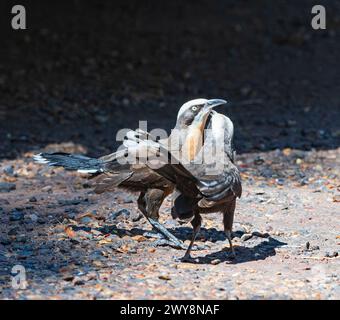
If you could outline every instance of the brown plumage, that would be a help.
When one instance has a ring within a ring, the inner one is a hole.
[[[242,191],[241,181],[239,172],[234,163],[233,134],[233,124],[229,118],[216,112],[213,112],[208,128],[205,134],[205,142],[199,153],[196,155],[194,160],[186,164],[180,162],[176,163],[164,162],[168,157],[168,150],[159,144],[159,149],[167,158],[160,158],[161,166],[153,170],[164,177],[175,185],[176,189],[172,214],[174,218],[187,219],[191,219],[191,223],[193,227],[193,237],[184,257],[185,260],[190,259],[190,252],[202,222],[201,214],[216,212],[222,212],[224,228],[232,252],[235,256],[232,244],[231,237],[234,214],[237,198],[241,197]],[[170,157],[173,157],[170,151]]]
[[[61,166],[68,170],[73,170],[94,175],[93,180],[94,191],[97,193],[109,192],[114,190],[118,187],[133,192],[141,192],[137,201],[139,209],[151,224],[155,230],[161,233],[169,240],[169,244],[180,248],[184,248],[184,244],[180,241],[158,222],[159,216],[159,210],[166,196],[172,193],[174,189],[174,184],[162,175],[151,169],[143,163],[137,164],[124,161],[129,154],[130,150],[127,146],[114,153],[95,159],[78,155],[73,155],[62,153],[45,153],[35,156],[35,160],[40,163],[47,164],[51,166]],[[174,144],[177,150],[181,151],[186,135],[199,128],[203,130],[208,115],[213,107],[225,103],[225,100],[216,100],[197,99],[188,102],[182,106],[178,113],[176,125],[169,138],[159,141],[162,145],[166,145],[171,149]],[[201,147],[196,142],[195,149],[197,153]]]

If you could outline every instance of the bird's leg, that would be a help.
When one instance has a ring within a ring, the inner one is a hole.
[[[181,241],[170,232],[161,224],[158,221],[151,218],[147,218],[150,223],[156,231],[160,232],[162,235],[168,239],[168,241],[163,241],[166,239],[160,239],[159,244],[167,244],[171,246],[173,246],[177,248],[185,249],[185,246],[182,241]]]
[[[234,217],[235,208],[236,204],[236,200],[235,199],[229,203],[228,204],[225,211],[224,212],[223,218],[224,230],[229,243],[229,246],[232,254],[231,258],[236,258],[235,250],[234,249],[232,243],[232,228]]]
[[[234,248],[232,244],[232,234],[231,230],[226,230],[225,233],[229,243],[229,245],[232,255],[233,258],[236,258],[236,254]]]
[[[191,222],[191,223],[193,227],[193,233],[191,241],[184,256],[181,260],[184,262],[189,261],[191,260],[191,256],[190,254],[195,240],[200,229],[202,220],[201,216],[197,213],[196,213],[194,218]]]
[[[155,244],[162,245],[168,245],[176,248],[185,249],[184,243],[178,239],[172,234],[163,226],[158,222],[158,210],[161,205],[164,198],[164,195],[160,193],[160,190],[154,191],[151,190],[146,194],[142,192],[139,197],[137,201],[138,207],[157,233],[163,237],[157,240]]]

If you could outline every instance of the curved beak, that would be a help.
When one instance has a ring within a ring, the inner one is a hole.
[[[214,107],[225,104],[228,102],[222,99],[211,99],[207,101],[204,106],[199,113],[195,118],[193,123],[198,124],[196,125],[201,125],[205,126],[205,121],[207,120],[208,116]]]
[[[206,107],[210,108],[211,109],[217,106],[222,105],[227,103],[228,102],[222,99],[211,99],[206,102]]]

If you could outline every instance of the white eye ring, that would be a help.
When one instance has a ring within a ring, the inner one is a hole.
[[[190,109],[192,109],[192,111],[197,111],[198,107],[196,106],[194,106]]]

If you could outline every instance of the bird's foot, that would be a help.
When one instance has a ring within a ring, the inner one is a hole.
[[[151,232],[144,232],[143,235],[144,237],[156,239],[165,239],[164,235],[160,233],[156,232],[155,232],[149,231]]]
[[[234,253],[230,253],[232,254],[228,255],[228,258],[231,260],[235,260],[236,258],[236,254]]]
[[[173,248],[183,250],[187,250],[187,245],[185,245],[182,241],[178,240],[179,241],[174,241],[166,239],[161,235],[159,236],[154,236],[152,237],[157,239],[153,242],[154,246],[169,246]],[[192,249],[190,250],[194,251],[198,251],[207,249],[207,246],[203,245],[193,245]],[[144,233],[144,236],[147,236],[151,238],[152,233],[150,236],[149,236]]]
[[[181,248],[182,250],[183,244],[183,243],[166,228],[162,225],[156,220],[150,218],[148,219],[153,228],[157,233],[162,234],[163,238],[175,244],[175,246]]]
[[[235,250],[232,248],[233,249],[227,248],[226,247],[224,251],[229,251],[228,255],[228,259],[233,260],[235,260],[237,256],[236,255]]]
[[[189,263],[194,261],[193,257],[190,255],[185,255],[181,258],[181,262],[185,262]]]
[[[176,262],[185,263],[193,263],[198,262],[198,259],[193,258],[190,254],[185,254],[184,256],[180,258],[176,258],[175,260]]]
[[[147,232],[143,233],[143,236],[150,238],[157,239],[153,242],[154,246],[168,246],[172,247],[176,249],[181,249],[186,250],[187,248],[185,244],[174,236],[172,235],[171,239],[169,239],[162,233],[158,232],[154,232],[150,231],[152,232]]]
[[[174,241],[166,239],[162,238],[164,239],[158,239],[153,242],[154,246],[169,246],[173,248],[182,250],[186,250],[187,248],[185,244],[179,240],[178,241]]]

